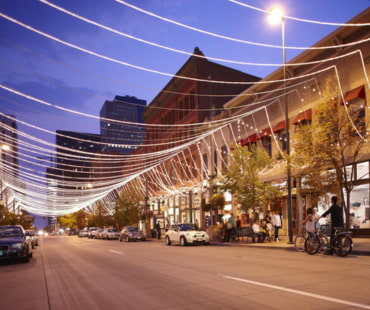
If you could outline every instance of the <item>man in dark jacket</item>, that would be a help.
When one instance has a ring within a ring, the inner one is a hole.
[[[344,224],[343,217],[343,208],[337,204],[337,197],[333,196],[331,199],[332,204],[329,209],[320,216],[318,220],[321,218],[325,217],[330,214],[331,216],[331,227],[330,244],[331,248],[336,228],[343,228]],[[330,250],[326,253],[328,255],[333,255],[333,251],[330,247]]]

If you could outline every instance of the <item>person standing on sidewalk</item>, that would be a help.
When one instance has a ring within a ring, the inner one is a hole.
[[[328,210],[321,215],[318,219],[318,220],[330,214],[331,216],[331,224],[330,245],[330,250],[326,253],[324,254],[329,255],[333,255],[333,251],[331,247],[335,232],[336,228],[343,228],[344,226],[343,213],[343,208],[337,204],[337,197],[333,196],[331,199],[332,204]]]
[[[227,223],[227,236],[228,236],[227,240],[230,241],[235,238],[235,224],[234,215],[232,212],[230,216],[228,219],[226,225]]]
[[[161,228],[160,221],[157,221],[156,226],[155,224],[155,229],[157,233],[157,239],[160,240],[161,238]]]
[[[236,236],[238,241],[240,240],[241,228],[241,221],[239,216],[237,216],[236,225]]]
[[[305,225],[305,228],[309,235],[310,235],[315,233],[315,228],[316,220],[315,222],[314,212],[312,208],[308,208],[307,211],[307,215],[305,219],[301,222],[301,225]]]
[[[279,239],[279,230],[282,226],[281,218],[279,213],[277,212],[279,211],[274,210],[273,213],[272,218],[272,222],[274,229],[274,239],[277,243]]]

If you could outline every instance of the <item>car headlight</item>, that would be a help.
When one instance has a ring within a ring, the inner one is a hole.
[[[11,244],[11,248],[18,249],[22,248],[22,243],[13,243],[15,244]]]

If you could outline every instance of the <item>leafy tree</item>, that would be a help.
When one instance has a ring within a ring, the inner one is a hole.
[[[9,211],[4,205],[0,205],[0,224],[3,225],[14,225],[19,224],[19,220],[16,215],[15,213]]]
[[[349,228],[350,200],[350,196],[353,189],[357,184],[354,178],[356,168],[355,163],[359,161],[362,155],[369,152],[368,136],[366,130],[367,126],[364,121],[363,110],[357,108],[356,106],[343,104],[339,92],[338,86],[328,79],[323,94],[321,103],[317,107],[317,117],[313,119],[312,124],[305,129],[301,128],[294,144],[294,152],[295,162],[299,168],[299,173],[307,177],[308,183],[315,195],[319,195],[326,191],[332,192],[342,197],[343,204],[347,221],[347,229]]]
[[[72,213],[74,214],[69,214],[64,216],[58,217],[58,222],[61,227],[73,229],[77,229],[78,227],[77,221],[77,217],[76,213]]]
[[[109,211],[108,213],[108,208],[105,208],[104,204],[102,202],[98,202],[93,211],[88,216],[89,227],[107,227],[114,226],[114,220],[112,215]]]
[[[114,218],[119,228],[129,225],[136,225],[139,221],[141,219],[140,214],[140,210],[139,203],[132,198],[133,197],[127,196],[122,190],[118,196],[116,200],[116,205],[114,209]]]
[[[298,129],[295,134],[293,140],[294,150],[291,156],[291,164],[294,169],[294,175],[302,180],[299,190],[301,194],[309,194],[311,197],[311,202],[312,206],[317,206],[319,201],[329,193],[333,193],[340,194],[340,189],[338,185],[336,176],[333,170],[328,169],[328,164],[316,157],[316,146],[313,140],[313,124],[307,123],[299,125]]]
[[[240,204],[243,211],[247,211],[250,209],[256,210],[256,207],[263,206],[264,204],[272,202],[281,195],[280,191],[268,183],[264,183],[260,179],[259,173],[261,172],[272,164],[272,160],[264,149],[254,147],[248,148],[238,145],[236,145],[229,155],[231,155],[231,159],[227,169],[224,173],[225,179],[222,189],[229,190]]]
[[[88,226],[86,225],[88,224],[86,220],[88,215],[84,209],[82,209],[78,211],[74,213],[74,214],[76,218],[77,228],[80,230]]]
[[[15,214],[5,207],[5,205],[0,205],[0,225],[22,225],[24,229],[32,229],[33,227],[33,223],[35,218],[29,215],[28,212],[24,211],[19,215]]]

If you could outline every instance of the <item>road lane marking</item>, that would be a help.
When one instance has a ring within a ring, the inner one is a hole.
[[[366,309],[370,309],[370,305],[362,304],[354,302],[329,297],[317,294],[307,292],[283,287],[269,284],[240,278],[221,274],[219,275],[225,278],[237,281],[262,286],[279,290],[296,294],[298,294],[306,296],[324,300],[333,302],[347,305],[361,308]]]
[[[121,254],[119,255],[125,254],[125,253],[118,251],[112,250],[110,250],[108,251],[116,254]]]

